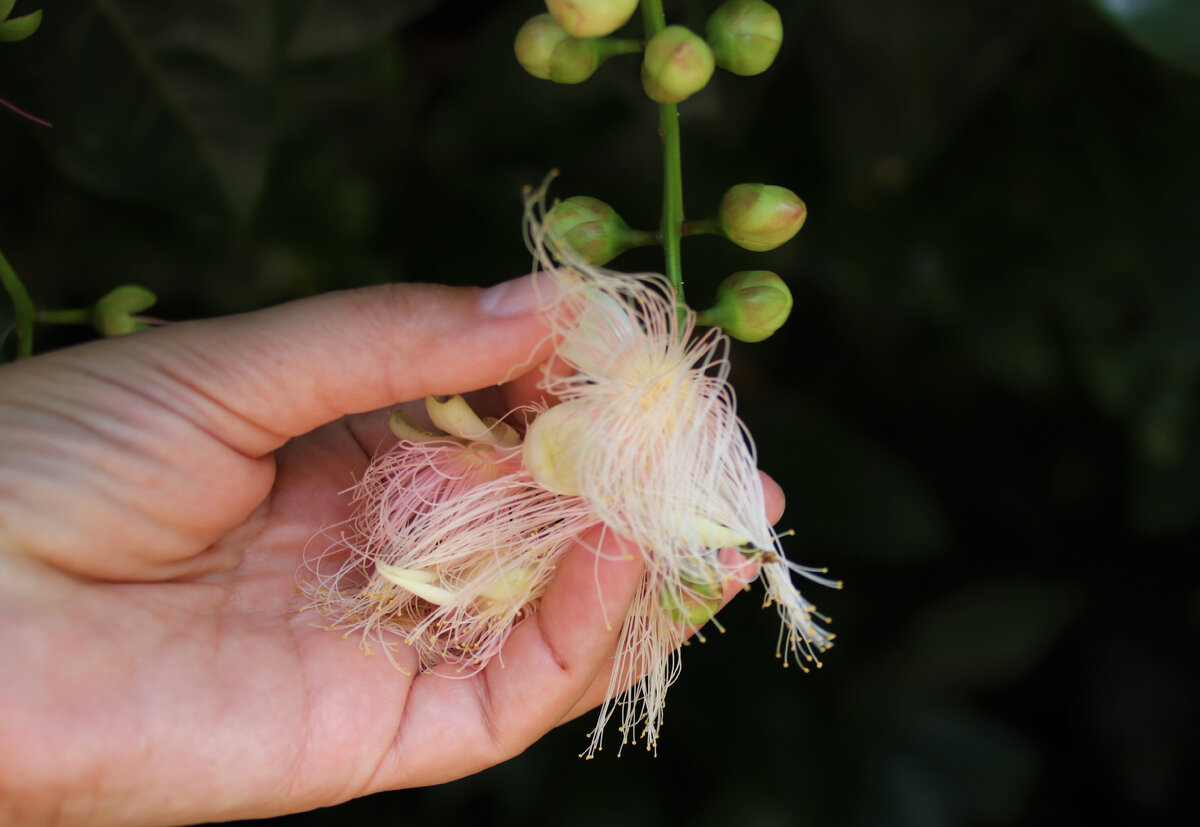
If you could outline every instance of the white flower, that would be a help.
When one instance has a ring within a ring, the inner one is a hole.
[[[610,689],[588,755],[600,747],[603,725],[621,703],[623,740],[644,737],[650,749],[656,741],[666,690],[678,673],[677,649],[688,632],[680,622],[711,615],[714,595],[742,564],[721,562],[719,549],[732,546],[761,563],[768,601],[778,605],[787,653],[803,666],[831,644],[832,637],[820,625],[821,617],[793,585],[791,571],[833,586],[819,571],[789,563],[766,516],[762,484],[751,438],[737,416],[735,396],[728,382],[728,339],[715,329],[696,337],[694,313],[677,307],[670,285],[660,276],[617,273],[591,266],[562,245],[551,252],[565,268],[554,268],[537,215],[541,193],[527,199],[526,229],[528,241],[544,271],[555,279],[556,311],[552,316],[558,342],[555,357],[569,369],[548,375],[542,387],[562,402],[533,421],[524,439],[524,464],[536,481],[550,490],[579,497],[602,522],[643,549],[646,563],[643,586],[623,628]]]
[[[392,662],[400,644],[415,648],[421,670],[451,663],[453,674],[472,675],[498,655],[514,625],[532,611],[550,581],[558,559],[595,520],[578,497],[562,497],[537,485],[520,463],[519,435],[507,425],[479,419],[459,396],[445,402],[426,400],[432,421],[451,432],[445,437],[421,431],[409,417],[393,414],[393,429],[402,440],[393,450],[377,458],[354,488],[355,516],[336,544],[309,564],[311,604],[327,617],[331,628],[360,632],[367,652],[377,641]]]

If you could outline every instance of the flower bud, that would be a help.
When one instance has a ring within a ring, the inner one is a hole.
[[[642,69],[642,81],[645,92],[653,100],[659,103],[676,103],[684,100],[703,88],[711,78],[715,65],[712,50],[704,40],[683,26],[673,25],[665,28],[653,37],[646,45]]]
[[[706,38],[713,50],[716,64],[727,71],[744,76],[758,75],[771,65],[779,51],[782,41],[783,29],[779,11],[764,0],[727,0],[709,16],[706,28]]]
[[[156,301],[156,295],[140,285],[123,285],[111,291],[96,302],[92,310],[92,325],[102,335],[108,337],[123,335],[145,329],[150,325],[132,318],[132,314],[139,313],[151,307]]]
[[[555,406],[537,416],[527,430],[523,445],[523,460],[526,468],[540,486],[557,494],[575,495],[580,492],[580,474],[578,450],[579,431],[585,426],[587,419],[581,416],[581,403],[576,399]]]
[[[544,226],[552,254],[564,244],[589,264],[603,266],[625,250],[655,242],[653,233],[635,231],[626,224],[611,206],[598,199],[585,196],[575,196],[556,204],[546,215]]]
[[[718,288],[716,305],[698,315],[698,324],[720,326],[730,337],[746,342],[759,342],[771,336],[787,319],[794,304],[789,288],[777,274],[769,271],[741,271],[725,279]]]
[[[577,38],[602,37],[610,34],[628,22],[638,5],[638,0],[546,0],[546,5],[551,15],[569,34]]]
[[[774,249],[791,239],[804,224],[807,213],[805,204],[795,193],[783,187],[761,184],[739,184],[729,189],[723,197],[718,210],[717,220],[722,233],[736,244],[752,251],[764,251]]]
[[[562,28],[550,14],[541,14],[529,19],[519,30],[514,41],[514,50],[517,60],[527,72],[541,79],[551,79],[550,60],[556,48],[571,36]]]

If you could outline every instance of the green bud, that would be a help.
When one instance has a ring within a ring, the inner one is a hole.
[[[151,307],[156,301],[156,295],[140,285],[123,285],[111,291],[96,302],[92,310],[92,325],[102,335],[107,337],[123,335],[147,328],[147,324],[132,318],[132,314],[139,313]]]
[[[0,27],[0,42],[17,42],[30,36],[39,28],[44,12],[40,10],[14,18],[3,20],[11,10],[13,4],[9,3],[0,3]]]
[[[653,37],[646,45],[642,69],[642,81],[645,92],[654,101],[665,104],[683,101],[706,86],[713,73],[715,65],[712,50],[704,40],[683,26],[673,25],[665,28]]]
[[[805,223],[807,213],[805,203],[793,192],[783,187],[761,184],[739,184],[729,189],[723,197],[718,210],[717,221],[722,233],[730,240],[748,250],[763,251],[774,249],[791,239]]]
[[[541,79],[551,79],[550,61],[556,48],[571,36],[548,14],[541,14],[530,19],[519,29],[514,42],[514,50],[517,60],[527,72]]]
[[[587,196],[575,196],[556,204],[546,215],[544,226],[552,250],[564,244],[590,264],[602,266],[623,252],[634,247],[657,243],[653,233],[633,230],[606,202]]]
[[[514,51],[519,62],[531,75],[563,84],[576,84],[587,80],[603,62],[614,56],[642,51],[638,40],[602,37],[590,38],[574,38],[547,13],[529,19],[518,32],[514,42]]]
[[[604,59],[599,39],[581,39],[569,37],[559,44],[551,56],[549,64],[549,79],[555,82],[565,84],[576,84],[588,80]]]
[[[763,0],[727,0],[712,13],[706,25],[706,39],[713,49],[716,64],[727,71],[744,76],[756,75],[764,71],[772,64],[780,49],[783,36],[782,22],[778,10]]]
[[[698,324],[720,326],[730,337],[746,342],[759,342],[771,336],[787,320],[793,305],[792,296],[787,286],[776,273],[768,271],[741,271],[725,279],[718,288],[716,305],[698,315]]]
[[[569,34],[577,38],[602,37],[610,34],[628,22],[638,5],[638,0],[546,0],[546,5],[550,13]]]
[[[684,580],[685,589],[680,593],[665,586],[659,589],[659,603],[665,614],[674,622],[689,626],[700,626],[712,618],[721,607],[722,595],[722,585],[718,577],[711,582],[699,583]]]

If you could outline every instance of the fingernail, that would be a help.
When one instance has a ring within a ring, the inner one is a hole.
[[[553,296],[553,283],[551,279],[541,277],[536,273],[505,282],[486,289],[479,296],[479,306],[481,313],[498,318],[510,318],[534,313],[548,306]]]

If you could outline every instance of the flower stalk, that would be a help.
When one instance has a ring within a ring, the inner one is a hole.
[[[14,333],[17,344],[16,358],[27,358],[33,354],[33,326],[35,315],[35,307],[25,287],[1,250],[0,252],[0,281],[12,300],[14,315]]]
[[[672,287],[681,323],[686,315],[686,303],[682,272],[681,237],[680,228],[684,221],[681,151],[678,106],[674,103],[659,103],[658,107],[659,129],[663,147],[663,189],[660,234],[664,255],[664,274]],[[647,42],[667,27],[661,0],[641,0]]]

